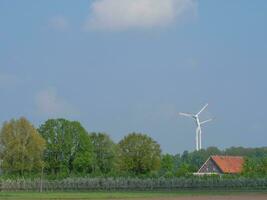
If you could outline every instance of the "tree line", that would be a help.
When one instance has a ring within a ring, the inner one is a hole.
[[[64,119],[50,119],[43,123],[40,127],[36,128],[24,117],[19,119],[13,119],[4,123],[0,131],[0,169],[3,176],[13,177],[38,176],[44,173],[46,177],[51,178],[82,177],[123,177],[127,176],[140,177],[160,177],[171,178],[191,175],[192,172],[196,172],[209,156],[214,155],[237,155],[246,157],[243,174],[245,176],[258,176],[267,175],[267,148],[254,148],[232,147],[225,150],[221,150],[216,147],[209,147],[209,148],[191,152],[185,151],[181,154],[172,155],[162,153],[160,145],[152,138],[145,134],[139,133],[130,133],[116,143],[105,133],[90,133],[77,121],[71,121]]]

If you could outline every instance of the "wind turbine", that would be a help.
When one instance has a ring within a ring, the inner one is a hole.
[[[198,152],[201,148],[202,150],[202,132],[201,125],[202,125],[208,122],[212,121],[212,119],[210,119],[200,122],[199,115],[207,108],[208,104],[207,104],[196,114],[184,113],[180,112],[179,114],[182,116],[188,117],[192,118],[195,122],[197,126],[196,131],[196,136],[195,140],[196,144],[196,149]]]

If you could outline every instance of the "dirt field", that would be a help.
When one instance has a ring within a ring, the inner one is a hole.
[[[145,200],[267,200],[267,194],[261,194],[257,195],[253,194],[249,194],[247,195],[226,195],[212,196],[208,195],[194,196],[185,196],[175,197],[167,198],[169,197],[158,198],[142,199]]]

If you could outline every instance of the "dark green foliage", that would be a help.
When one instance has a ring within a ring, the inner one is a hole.
[[[227,149],[222,153],[226,155],[241,156],[249,157],[260,158],[267,157],[267,147],[257,148],[252,148],[236,147],[232,147]]]
[[[195,170],[193,170],[189,167],[191,166],[185,163],[182,163],[175,173],[176,178],[177,177],[181,177],[185,176],[191,172],[193,171]]]
[[[174,173],[174,167],[175,165],[174,160],[174,156],[173,156],[169,154],[164,154],[166,155],[162,155],[161,159],[161,163],[160,174],[164,176],[165,177],[173,177]]]
[[[253,157],[255,158],[247,158],[245,161],[243,168],[243,174],[244,176],[253,177],[260,177],[267,176],[267,157],[261,158],[257,158]]]
[[[147,135],[143,134],[132,133],[126,136],[119,142],[117,152],[118,163],[118,167],[121,171],[136,174],[136,175],[149,173],[158,170],[160,167],[160,160],[161,152],[160,145],[155,141]]]
[[[93,165],[94,171],[94,172],[98,172],[102,174],[106,174],[111,172],[112,171],[114,167],[115,157],[115,145],[114,143],[107,134],[103,133],[91,133],[90,136],[93,147],[94,156],[95,156]]]
[[[216,147],[210,147],[206,149],[202,149],[199,151],[194,151],[190,153],[187,151],[184,152],[181,157],[181,163],[184,169],[186,165],[188,173],[191,172],[196,172],[210,156],[215,155],[219,155],[224,154]],[[180,170],[179,168],[178,171]],[[186,170],[181,170],[184,171]],[[180,174],[179,172],[178,174]]]
[[[72,173],[87,173],[92,171],[92,163],[93,157],[92,146],[89,135],[86,130],[82,127],[80,123],[75,121],[70,121],[63,119],[50,119],[40,126],[38,130],[43,137],[47,143],[47,147],[45,151],[44,157],[46,169],[46,172],[62,176],[66,176]]]

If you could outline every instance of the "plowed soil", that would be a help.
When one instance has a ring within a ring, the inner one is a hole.
[[[213,195],[211,195],[189,196],[171,197],[169,198],[167,197],[157,198],[141,199],[144,200],[267,200],[267,194],[261,194],[257,195],[253,194],[252,195],[248,194],[249,195],[217,195],[219,196]]]

